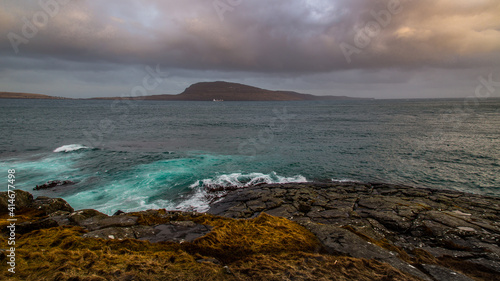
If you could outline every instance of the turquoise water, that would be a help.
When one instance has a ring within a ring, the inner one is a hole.
[[[500,196],[500,110],[500,100],[481,100],[477,104],[458,100],[394,100],[303,102],[191,102],[44,100],[0,100],[0,171],[4,171],[6,189],[8,169],[16,169],[17,188],[29,191],[36,195],[56,196],[66,199],[75,209],[94,208],[110,214],[119,209],[125,211],[161,208],[205,211],[212,194],[206,191],[215,189],[222,194],[225,187],[236,186],[243,188],[251,184],[266,182],[339,181],[371,181],[397,183],[415,186],[458,190],[481,194]],[[72,180],[76,185],[58,187],[53,190],[33,191],[34,187],[50,180]]]

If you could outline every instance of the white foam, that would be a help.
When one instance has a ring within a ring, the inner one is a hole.
[[[285,177],[277,175],[275,172],[269,174],[257,173],[244,174],[240,173],[224,174],[212,179],[204,179],[200,181],[196,182],[189,187],[193,188],[202,187],[209,190],[218,190],[229,187],[234,188],[241,188],[263,183],[271,184],[274,183],[292,183],[307,182],[306,178],[300,175],[295,176],[291,177]]]
[[[53,152],[57,153],[64,152],[69,152],[76,151],[82,149],[86,149],[90,148],[80,144],[71,144],[69,145],[64,145],[55,149]]]
[[[332,182],[341,183],[360,183],[360,181],[349,179],[331,179]]]
[[[277,175],[274,171],[270,174],[256,173],[243,174],[239,173],[226,174],[220,175],[214,178],[204,179],[194,183],[189,187],[195,190],[194,194],[176,206],[176,209],[187,211],[191,211],[206,212],[210,208],[209,204],[215,201],[222,196],[226,194],[229,190],[248,187],[253,185],[265,183],[267,184],[280,183],[296,183],[307,182],[307,180],[304,176],[298,175],[291,177],[285,177]]]

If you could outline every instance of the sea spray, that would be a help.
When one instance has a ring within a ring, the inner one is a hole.
[[[225,174],[217,176],[218,177],[200,180],[192,184],[190,188],[196,192],[186,200],[178,204],[176,208],[184,211],[191,210],[202,212],[208,211],[210,203],[212,203],[226,194],[231,190],[247,187],[260,184],[287,183],[299,183],[308,181],[304,176],[298,175],[291,177],[286,177],[278,175],[274,172],[268,174],[258,173],[250,173],[246,174],[240,173]]]

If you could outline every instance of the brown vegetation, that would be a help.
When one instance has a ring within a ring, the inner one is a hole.
[[[82,227],[64,226],[38,230],[17,237],[16,250],[16,274],[8,274],[5,261],[0,264],[0,271],[10,280],[293,280],[418,280],[400,272],[388,265],[377,261],[327,255],[318,253],[321,247],[314,235],[300,225],[286,219],[262,214],[256,218],[247,220],[232,219],[210,215],[193,213],[170,213],[163,210],[135,213],[140,217],[139,222],[145,225],[151,225],[173,221],[189,221],[214,226],[210,233],[192,242],[178,243],[169,242],[153,243],[134,239],[108,240],[81,237],[86,232]],[[27,210],[23,215],[26,220],[30,215],[37,216],[33,211]],[[3,235],[0,241],[1,245],[6,245],[6,239]]]

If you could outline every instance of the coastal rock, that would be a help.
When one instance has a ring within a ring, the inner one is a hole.
[[[87,219],[96,217],[96,219],[100,219],[107,218],[108,216],[96,210],[90,209],[82,209],[84,210],[79,210],[68,215],[68,219],[72,224],[79,225],[81,226],[80,222],[87,220]]]
[[[185,221],[183,222],[173,222],[169,224],[164,224],[158,225],[154,227],[155,231],[155,235],[140,238],[140,240],[145,240],[149,241],[153,243],[169,241],[176,242],[191,242],[196,239],[205,235],[211,231],[212,227],[204,225],[197,224],[191,221]]]
[[[15,210],[18,211],[31,206],[33,202],[33,195],[28,192],[20,190],[15,190],[15,200],[14,204],[15,206]],[[10,197],[9,198],[9,194],[6,190],[5,192],[0,192],[0,214],[5,214],[9,212],[8,208]]]
[[[32,203],[32,208],[37,209],[42,211],[46,214],[48,215],[57,211],[75,212],[74,211],[74,210],[64,199],[58,198],[51,198],[43,196],[38,196]]]
[[[83,235],[83,237],[99,238],[104,239],[138,239],[143,237],[155,235],[159,232],[152,227],[146,226],[133,226],[131,227],[110,227],[97,230],[89,232]]]
[[[41,229],[45,229],[54,227],[58,227],[59,225],[56,221],[50,218],[45,218],[47,219],[44,219],[32,222],[25,222],[21,223],[16,226],[16,232],[20,234],[23,234],[31,232],[37,230]]]
[[[462,274],[456,272],[447,268],[441,267],[443,266],[433,265],[423,264],[422,267],[436,280],[445,281],[449,280],[450,281],[474,281],[474,280]]]
[[[137,224],[138,217],[132,216],[116,216],[110,217],[94,216],[87,219],[81,221],[77,224],[91,231],[107,228],[114,227],[129,227]]]
[[[408,277],[413,276],[421,280],[493,280],[500,275],[500,198],[468,194],[457,192],[415,188],[385,184],[353,183],[294,183],[262,185],[232,191],[212,205],[209,211],[212,215],[190,212],[151,210],[133,213],[122,213],[110,216],[91,209],[75,211],[62,199],[43,197],[35,199],[26,192],[19,192],[19,202],[26,212],[35,216],[32,220],[17,223],[17,233],[24,234],[37,230],[69,225],[60,229],[68,229],[77,226],[79,236],[109,240],[138,239],[153,242],[194,242],[177,246],[194,250],[206,249],[202,252],[209,257],[213,254],[210,237],[220,229],[212,229],[212,220],[229,220],[215,215],[243,219],[267,217],[263,213],[284,217],[301,225],[310,237],[315,241],[314,251],[328,252],[331,257],[346,257],[382,264]],[[0,203],[6,198],[5,191],[0,197]],[[230,253],[239,248],[237,244]],[[203,240],[208,233],[208,241]],[[39,209],[44,212],[32,212]],[[195,257],[203,261],[204,257]]]
[[[400,270],[411,274],[425,280],[431,281],[431,279],[413,266],[397,258],[395,253],[384,249],[362,239],[357,235],[345,229],[330,225],[312,223],[303,225],[308,229],[321,241],[329,253],[336,255],[349,256],[357,258],[374,259],[387,263]]]
[[[76,184],[75,182],[68,180],[60,181],[62,180],[53,180],[55,181],[50,181],[44,184],[40,185],[35,185],[37,186],[32,189],[35,190],[40,190],[53,188],[57,186],[72,185]]]
[[[457,280],[471,280],[461,270],[461,262],[470,264],[482,262],[486,266],[475,268],[467,267],[479,276],[484,273],[484,267],[500,275],[500,198],[469,194],[453,191],[426,189],[378,183],[296,183],[262,185],[232,191],[210,208],[209,213],[234,218],[250,218],[258,216],[261,212],[290,219],[299,223],[315,234],[328,252],[360,258],[376,259],[387,263],[400,270],[426,280],[456,280],[449,278],[456,276]],[[454,268],[442,267],[446,264]]]

